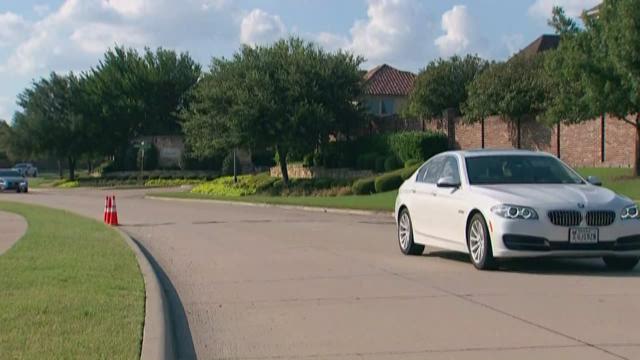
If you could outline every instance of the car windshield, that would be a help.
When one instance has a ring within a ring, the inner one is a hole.
[[[17,171],[7,170],[0,170],[0,177],[21,177],[21,176]]]
[[[467,171],[469,179],[469,183],[478,185],[485,184],[581,184],[585,182],[574,172],[558,160],[550,156],[530,155],[497,155],[495,156],[486,156],[470,157],[466,158]]]

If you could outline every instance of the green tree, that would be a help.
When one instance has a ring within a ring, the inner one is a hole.
[[[142,56],[134,49],[117,47],[106,52],[103,58],[97,66],[83,76],[87,84],[87,103],[101,126],[104,141],[100,142],[101,152],[105,154],[115,154],[117,158],[122,159],[131,140],[142,135],[157,135],[176,134],[180,132],[180,126],[178,115],[187,105],[187,93],[197,82],[201,73],[201,67],[186,53],[179,54],[170,50],[158,49],[154,52],[147,48]]]
[[[183,127],[188,144],[195,154],[201,157],[209,156],[218,151],[235,146],[244,146],[250,148],[275,148],[279,156],[284,182],[288,185],[287,156],[293,153],[308,153],[329,140],[329,135],[348,132],[360,113],[357,100],[361,94],[361,79],[359,67],[363,60],[350,54],[341,52],[329,53],[312,44],[297,38],[286,39],[269,46],[243,47],[230,59],[213,59],[210,71],[200,82],[192,94],[191,105],[183,114]]]
[[[454,109],[459,115],[462,111],[462,105],[466,102],[468,94],[467,89],[470,83],[488,66],[488,62],[476,56],[468,55],[463,58],[456,56],[446,59],[438,59],[431,62],[418,75],[406,109],[407,115],[428,118],[441,117],[446,109]]]
[[[37,81],[18,96],[18,103],[22,110],[14,116],[13,132],[16,137],[16,146],[22,149],[25,153],[51,156],[61,159],[67,159],[70,179],[74,179],[77,158],[88,151],[94,142],[95,133],[91,131],[89,119],[78,110],[82,97],[82,81],[72,73],[65,76],[52,73],[49,78]]]
[[[539,54],[533,57],[515,56],[506,62],[493,64],[480,74],[468,87],[468,98],[463,107],[465,118],[471,121],[480,120],[491,115],[497,115],[514,122],[516,127],[516,147],[521,148],[521,120],[528,116],[537,117],[543,111],[547,92],[544,76],[544,54]]]
[[[591,120],[596,117],[609,113],[634,126],[637,139],[640,139],[640,86],[640,75],[638,55],[640,51],[640,45],[632,41],[640,40],[640,30],[637,25],[640,18],[640,9],[634,0],[606,1],[601,5],[599,13],[595,16],[583,15],[584,28],[556,25],[569,23],[573,20],[563,19],[564,13],[559,7],[554,9],[553,18],[549,22],[561,36],[561,43],[558,49],[549,53],[545,62],[545,72],[549,90],[544,117],[550,122],[578,122]],[[640,144],[637,140],[636,161],[634,168],[637,176],[640,170]],[[632,114],[636,114],[635,119],[627,118]]]
[[[605,0],[602,5],[598,16],[590,19],[587,30],[594,33],[592,37],[595,41],[594,51],[590,54],[599,53],[600,69],[607,69],[605,78],[612,81],[617,87],[602,90],[614,92],[607,96],[606,111],[612,114],[634,126],[636,131],[636,145],[634,170],[636,175],[640,175],[640,7],[637,1],[631,0]],[[630,114],[636,115],[633,120],[627,119]]]

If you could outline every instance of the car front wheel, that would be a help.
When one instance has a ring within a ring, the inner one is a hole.
[[[408,255],[421,255],[424,250],[424,245],[416,244],[414,243],[414,239],[411,218],[407,209],[405,208],[401,210],[398,220],[398,235],[399,245],[401,250],[403,254]]]
[[[467,235],[469,252],[471,261],[476,268],[480,270],[489,270],[497,268],[497,263],[492,254],[491,241],[485,219],[480,213],[476,213],[472,218],[467,228]]]
[[[609,269],[616,270],[625,271],[629,271],[635,268],[638,263],[640,262],[640,258],[636,257],[603,257],[604,262]]]

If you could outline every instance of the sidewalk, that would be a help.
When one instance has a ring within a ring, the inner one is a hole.
[[[16,242],[23,236],[27,229],[27,223],[24,218],[16,214],[0,211],[0,255],[7,251]]]

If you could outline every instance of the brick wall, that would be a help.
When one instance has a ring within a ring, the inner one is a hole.
[[[615,117],[606,116],[604,123],[604,161],[602,161],[602,120],[599,118],[575,124],[561,124],[560,129],[560,158],[573,166],[608,167],[632,167],[635,160],[635,130],[633,126]],[[557,126],[550,126],[525,118],[521,123],[521,148],[543,151],[558,155]],[[517,130],[516,123],[495,116],[487,118],[484,122],[484,148],[515,148],[517,144]],[[481,122],[469,123],[459,118],[456,121],[456,147],[460,149],[482,148]],[[425,129],[437,130],[447,132],[446,123],[438,119],[425,122]]]

